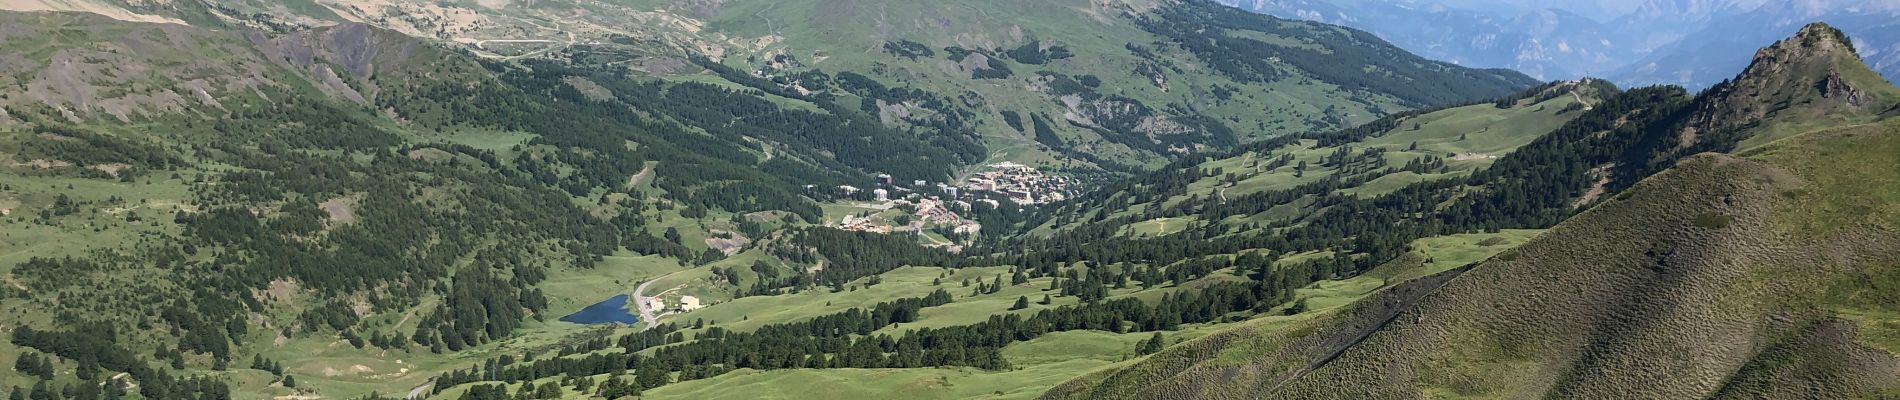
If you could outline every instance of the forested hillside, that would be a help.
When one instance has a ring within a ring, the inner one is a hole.
[[[1417,57],[1360,31],[1251,14],[1202,0],[1139,0],[978,3],[959,0],[906,2],[612,0],[596,2],[445,1],[426,5],[336,0],[302,0],[288,3],[221,0],[164,4],[95,0],[98,4],[80,10],[120,10],[125,19],[168,18],[206,28],[244,28],[289,32],[340,22],[361,22],[444,43],[487,60],[556,63],[575,68],[769,93],[775,104],[819,112],[832,119],[868,119],[919,136],[925,143],[884,143],[888,149],[941,148],[923,163],[892,162],[854,153],[839,153],[841,162],[867,164],[900,180],[937,179],[953,167],[1008,160],[1084,174],[1130,173],[1158,167],[1178,155],[1229,148],[1240,143],[1289,134],[1345,128],[1408,109],[1496,97],[1537,83],[1512,71],[1468,69]],[[773,144],[795,145],[792,138],[769,138]]]
[[[443,372],[463,368],[451,355],[490,354],[525,343],[593,343],[607,332],[552,321],[635,281],[675,273],[704,277],[695,292],[713,301],[853,290],[902,265],[976,266],[982,263],[905,238],[823,229],[836,216],[835,203],[859,198],[841,189],[886,174],[906,180],[955,181],[966,167],[998,158],[983,125],[985,94],[896,84],[877,70],[803,68],[766,73],[722,54],[668,53],[666,59],[697,72],[657,74],[567,58],[573,49],[511,60],[455,50],[378,26],[350,23],[308,29],[284,19],[249,30],[261,15],[229,21],[230,8],[145,5],[136,12],[180,18],[169,23],[138,23],[79,13],[5,13],[0,48],[7,49],[0,126],[7,171],[0,199],[7,221],[0,311],[11,316],[3,359],[17,366],[0,385],[79,399],[132,391],[145,398],[302,395],[357,396],[375,392],[473,390]],[[1222,29],[1273,29],[1371,52],[1338,62],[1391,69],[1395,76],[1351,85],[1382,88],[1317,97],[1413,107],[1522,86],[1522,76],[1460,69],[1407,56],[1347,31],[1228,13]],[[1022,83],[1055,85],[1039,99],[1097,111],[1081,118],[1104,133],[1189,125],[1202,133],[1161,140],[1123,138],[1154,153],[1235,146],[1244,138],[1212,116],[1177,105],[1168,115],[1110,91],[1100,77],[1043,72]],[[996,61],[1001,68],[959,80],[1010,80],[1003,68],[1016,64],[1055,69],[1082,53],[1051,40],[1047,46],[931,49],[893,41],[887,50]],[[1000,343],[969,343],[960,351],[908,361],[838,359],[827,366],[942,365],[1001,368]],[[1056,111],[1021,112],[1010,121],[1054,144],[1079,122]],[[1249,67],[1220,74],[1255,84],[1306,79],[1289,66],[1252,62]],[[712,362],[695,357],[668,359],[666,370],[761,368],[778,361]],[[1398,92],[1406,79],[1471,83],[1450,92]],[[1022,218],[1013,206],[965,209],[973,218],[1005,224]],[[771,354],[789,344],[768,342],[754,347],[710,346],[737,354]],[[1117,53],[1186,51],[1158,41],[1112,49]],[[1080,315],[1147,306],[1130,300],[1071,312]],[[901,310],[944,305],[950,300],[935,296]],[[993,295],[1005,285],[998,276],[976,292]],[[1102,328],[1098,322],[1066,325],[1062,330]],[[1205,4],[1170,5],[1177,13]],[[728,337],[715,326],[707,339]]]
[[[1898,358],[1890,338],[1892,306],[1875,294],[1893,272],[1888,227],[1894,221],[1876,211],[1886,201],[1891,168],[1870,158],[1890,148],[1900,134],[1892,118],[1877,115],[1900,101],[1894,86],[1869,74],[1837,29],[1817,24],[1758,53],[1755,64],[1734,80],[1690,100],[1660,92],[1632,104],[1668,119],[1618,121],[1624,127],[1642,126],[1614,160],[1583,152],[1581,165],[1619,165],[1618,172],[1603,173],[1612,197],[1525,245],[1469,266],[1392,287],[1362,302],[1282,330],[1252,323],[1170,349],[1145,361],[1071,381],[1046,394],[1045,398],[1256,398],[1482,396],[1515,394],[1586,398],[1645,396],[1741,398],[1869,398],[1892,394]],[[1482,175],[1503,176],[1512,169],[1507,156]],[[1815,110],[1830,110],[1832,119],[1815,120]],[[1576,140],[1560,131],[1545,139]],[[1707,119],[1711,110],[1732,117]],[[1621,137],[1623,127],[1602,135]],[[1864,207],[1838,208],[1849,201]]]
[[[82,388],[121,371],[149,399],[290,384],[291,375],[259,349],[339,340],[349,347],[452,353],[509,337],[561,306],[539,285],[551,276],[584,275],[615,254],[652,255],[654,263],[700,265],[726,255],[680,237],[678,227],[710,223],[759,237],[776,227],[814,223],[829,192],[808,189],[869,180],[871,170],[944,178],[961,158],[980,157],[981,143],[940,138],[933,144],[822,100],[804,108],[774,104],[765,93],[698,83],[645,80],[542,63],[480,63],[416,39],[363,25],[340,25],[274,37],[256,32],[221,32],[176,25],[124,23],[86,14],[7,14],[0,46],[25,57],[6,64],[9,87],[24,88],[4,96],[7,173],[0,205],[8,215],[5,307],[18,360],[58,357],[20,371],[74,370]],[[252,360],[266,375],[236,375],[205,383],[187,377],[241,367]],[[722,123],[741,114],[758,122],[735,126]]]
[[[1900,93],[1867,70],[1838,32],[1821,26],[1763,52],[1747,74],[1699,96],[1674,87],[1620,89],[1597,79],[1536,84],[1516,73],[1461,68],[1412,56],[1358,30],[1262,17],[1200,1],[1083,1],[970,3],[680,1],[367,3],[222,1],[154,3],[87,0],[97,14],[0,12],[0,322],[0,392],[19,398],[454,398],[1029,398],[1046,394],[1143,396],[1167,375],[1101,382],[1219,340],[1315,332],[1391,296],[1418,296],[1486,269],[1469,265],[1513,250],[1573,216],[1610,213],[1656,174],[1706,151],[1770,153],[1818,128],[1868,127],[1892,113]],[[1814,207],[1844,207],[1852,201],[1818,194]],[[1826,213],[1813,220],[1829,229],[1845,222]]]

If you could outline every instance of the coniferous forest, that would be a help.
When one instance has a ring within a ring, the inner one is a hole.
[[[1800,381],[1816,398],[1884,394],[1879,378],[1835,384],[1891,364],[1890,284],[1885,152],[1900,93],[1855,59],[1865,53],[1841,32],[1819,24],[1761,50],[1746,72],[1700,93],[1674,85],[1624,87],[1594,78],[1541,82],[1522,73],[1427,60],[1360,29],[1259,15],[1208,0],[1141,2],[1063,0],[974,4],[821,1],[492,4],[293,5],[207,0],[98,4],[106,13],[0,11],[0,335],[0,395],[12,399],[564,399],[818,397],[1023,398],[1196,397],[1178,387],[1222,387],[1239,397],[1320,393],[1496,397],[1527,393],[1501,367],[1563,383],[1547,397],[1598,391],[1584,382],[1639,362],[1607,357],[1658,332],[1720,313],[1743,330],[1681,336],[1754,345],[1721,368],[1733,394]],[[1799,273],[1757,266],[1763,262],[1810,265]],[[1727,287],[1715,295],[1692,290],[1711,281]],[[1835,369],[1834,357],[1872,366]]]

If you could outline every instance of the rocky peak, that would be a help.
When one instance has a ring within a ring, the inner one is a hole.
[[[1820,82],[1840,73],[1845,64],[1851,63],[1863,68],[1850,41],[1843,32],[1824,23],[1813,23],[1804,27],[1792,37],[1781,40],[1756,52],[1749,66],[1729,84],[1724,86],[1755,86],[1772,83],[1795,81]]]
[[[1797,107],[1808,110],[1813,114],[1877,112],[1883,106],[1874,91],[1890,90],[1890,85],[1881,80],[1861,62],[1847,36],[1841,31],[1823,23],[1813,23],[1802,28],[1795,35],[1758,50],[1748,67],[1735,78],[1712,88],[1701,97],[1683,132],[1683,145],[1693,144],[1698,135],[1758,125],[1778,112]]]
[[[1856,53],[1851,42],[1844,32],[1825,23],[1817,22],[1805,26],[1791,38],[1782,40],[1762,51],[1774,50],[1778,51],[1801,50],[1816,52],[1832,52],[1845,51],[1850,54]],[[1758,51],[1758,60],[1760,55]]]

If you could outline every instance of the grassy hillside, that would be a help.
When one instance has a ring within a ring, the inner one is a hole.
[[[670,357],[698,348],[701,334],[748,333],[956,288],[959,296],[862,335],[909,336],[912,329],[967,330],[1012,307],[1017,317],[1135,307],[1212,288],[1237,296],[1238,268],[1217,275],[1206,267],[1241,254],[1220,253],[1192,266],[1132,264],[1044,273],[1006,285],[1000,279],[1029,272],[1005,263],[976,264],[908,238],[814,229],[840,184],[860,184],[875,172],[943,180],[985,155],[986,143],[955,116],[923,110],[954,98],[837,73],[827,78],[857,94],[801,93],[732,67],[735,59],[679,57],[701,69],[688,74],[632,75],[548,59],[478,60],[378,27],[354,23],[277,33],[208,29],[194,25],[129,23],[86,14],[4,12],[0,43],[7,51],[1,142],[0,207],[8,218],[0,230],[0,312],[10,316],[0,360],[19,367],[0,376],[4,387],[131,389],[148,399],[203,395],[355,397],[379,393],[476,391],[484,381],[453,376],[496,360],[562,355]],[[649,330],[559,323],[556,318],[650,281],[670,305],[691,294],[711,304],[692,318],[675,315]],[[1021,352],[987,344],[927,365],[995,368]],[[782,370],[782,366],[735,362],[669,363],[664,372],[681,380],[734,368]],[[877,96],[908,96],[933,128],[890,119]],[[1222,315],[1164,309],[1188,315],[1195,327],[1164,319],[1140,332],[1197,330],[1225,321]],[[1067,82],[1064,97],[1107,99],[1081,76],[1042,74],[1038,79]],[[1133,275],[1141,268],[1143,284],[1108,289],[1104,279],[1077,286],[1076,273]],[[1463,71],[1427,63],[1392,67],[1396,73]],[[1328,298],[1352,297],[1364,284],[1314,289]],[[1045,368],[1041,383],[1101,362]],[[1147,339],[1136,332],[1121,332],[1087,350]],[[902,367],[839,356],[835,367]],[[1013,307],[1034,294],[1051,297],[1044,305]],[[1036,114],[1029,126],[1060,124],[1049,114]],[[1090,338],[1079,325],[1051,336]],[[905,265],[959,267],[939,278],[934,270]],[[1010,60],[1039,57],[1019,51]]]
[[[1049,397],[1250,398],[1493,396],[1548,394],[1566,397],[1621,397],[1657,394],[1748,398],[1863,397],[1891,391],[1898,360],[1886,328],[1892,324],[1893,307],[1876,296],[1893,267],[1891,235],[1879,234],[1897,221],[1874,212],[1889,199],[1882,174],[1841,168],[1900,142],[1900,124],[1890,122],[1811,133],[1741,158],[1713,155],[1695,157],[1637,186],[1629,194],[1570,221],[1529,244],[1481,264],[1445,282],[1419,281],[1416,289],[1391,289],[1390,297],[1410,290],[1431,293],[1409,301],[1362,303],[1306,330],[1224,333],[1162,353],[1146,363],[1186,363],[1186,370],[1131,368],[1063,386]],[[1841,208],[1829,205],[1848,201],[1873,207]],[[1358,338],[1353,329],[1371,329],[1371,334]]]
[[[624,0],[585,2],[442,1],[423,4],[345,0],[278,2],[226,0],[184,4],[132,4],[103,0],[74,10],[109,10],[165,16],[207,27],[250,27],[279,31],[343,21],[361,21],[406,34],[446,42],[484,59],[514,61],[543,60],[610,73],[657,77],[670,82],[712,82],[730,87],[750,87],[791,97],[814,96],[879,119],[882,123],[938,137],[972,136],[988,148],[953,160],[932,160],[947,167],[1010,160],[1085,173],[1132,172],[1160,166],[1173,157],[1276,136],[1349,127],[1404,110],[1498,96],[1537,83],[1516,72],[1468,69],[1415,57],[1365,33],[1339,27],[1255,15],[1200,0],[1045,1],[996,3],[943,0],[921,4],[897,1],[746,1]],[[1039,130],[1030,122],[1037,117],[1048,122]],[[928,174],[898,179],[937,179]]]
[[[1004,371],[973,368],[920,368],[739,370],[704,379],[685,380],[645,392],[654,397],[761,398],[805,398],[821,395],[868,398],[897,393],[923,398],[1030,398],[1069,377],[1139,359],[1138,343],[1152,337],[1152,333],[1118,333],[1102,331],[1065,331],[1011,344],[1001,351],[1012,367]],[[741,298],[673,317],[676,322],[706,321],[706,326],[748,331],[770,324],[791,322],[894,299],[921,296],[942,287],[957,293],[954,303],[925,309],[917,321],[884,328],[879,332],[898,335],[918,328],[956,326],[982,321],[997,313],[1019,313],[1023,315],[1050,308],[1081,304],[1076,298],[1050,288],[1050,278],[1039,278],[1008,286],[996,294],[963,296],[957,282],[970,278],[986,278],[1009,271],[1004,268],[970,268],[951,270],[936,268],[905,268],[882,274],[880,284],[854,287],[845,293],[805,293]],[[1321,282],[1299,292],[1290,303],[1304,303],[1313,310],[1323,310],[1358,299],[1385,286],[1462,265],[1513,247],[1537,235],[1538,231],[1508,231],[1495,234],[1473,234],[1430,238],[1417,242],[1418,252],[1363,276],[1349,280]],[[1227,328],[1231,323],[1189,325],[1162,333],[1169,343],[1186,341]],[[1206,283],[1183,283],[1178,286],[1165,284],[1149,290],[1137,287],[1113,290],[1111,297],[1158,297],[1162,293]],[[1025,311],[1006,311],[1017,296],[1037,298],[1043,294],[1055,295],[1052,305],[1034,304]],[[1282,326],[1307,319],[1307,315],[1277,316],[1267,318]],[[1205,279],[1222,280],[1225,270]],[[536,381],[540,384],[558,381],[549,379]]]
[[[901,132],[807,108],[765,106],[782,116],[745,129],[756,137],[782,140],[770,150],[722,125],[686,126],[716,113],[679,114],[694,103],[752,107],[771,102],[766,94],[602,75],[552,66],[487,65],[407,36],[355,23],[278,35],[208,30],[182,25],[125,23],[87,14],[1,13],[0,46],[7,49],[0,119],[0,216],[0,303],[10,344],[0,345],[0,362],[26,366],[0,374],[3,387],[122,387],[104,381],[123,380],[147,399],[219,394],[234,388],[241,398],[301,395],[348,397],[406,391],[474,356],[544,351],[613,332],[553,320],[643,281],[725,259],[706,239],[719,235],[763,236],[817,220],[822,194],[803,187],[869,179],[845,149],[870,144],[918,149],[859,154],[900,157],[943,154]],[[784,136],[794,125],[844,136]]]
[[[1777,47],[1781,55],[1723,90],[1692,97],[1677,88],[1616,89],[1595,81],[1559,82],[1512,94],[1515,78],[1412,59],[1354,31],[1247,16],[1193,2],[1022,3],[986,8],[784,1],[780,3],[599,2],[528,8],[439,1],[414,12],[484,6],[479,18],[517,21],[447,30],[452,19],[406,18],[305,30],[276,34],[122,22],[71,14],[0,14],[6,88],[0,131],[0,312],[9,341],[0,345],[0,387],[132,388],[145,398],[321,396],[426,393],[445,398],[789,397],[906,395],[916,397],[1365,397],[1561,395],[1628,397],[1632,382],[1693,370],[1663,389],[1684,396],[1769,394],[1808,381],[1821,398],[1872,394],[1891,378],[1892,314],[1886,298],[1887,167],[1894,91],[1846,64],[1795,57],[1852,55],[1822,26]],[[1063,207],[971,209],[987,233],[957,249],[920,246],[944,235],[859,233],[814,226],[850,214],[910,218],[840,192],[879,173],[950,181],[976,161],[1065,153],[1082,172],[1135,158],[1172,166],[1116,183]],[[656,323],[579,325],[558,318],[623,293],[665,301]],[[588,13],[551,24],[546,15],[573,7],[634,7],[651,37],[575,29],[614,22]],[[403,35],[592,33],[562,42],[466,42],[469,56]],[[1304,122],[1282,119],[1264,98],[1287,94],[1284,111],[1335,101]],[[1250,120],[1280,125],[1220,139],[1217,127]],[[1118,45],[1068,31],[1143,37]],[[1350,125],[1354,128],[1275,136],[1274,130]],[[1706,354],[1706,359],[1655,361],[1640,354]],[[1049,146],[1010,156],[1009,142]],[[840,32],[865,42],[809,40]],[[328,1],[282,5],[303,13]],[[1120,145],[1129,159],[1093,151]],[[678,310],[688,295],[705,307]]]
[[[1890,332],[1895,310],[1879,295],[1894,267],[1893,217],[1882,212],[1893,201],[1889,162],[1873,160],[1900,141],[1900,122],[1890,119],[1807,131],[1733,155],[1705,154],[1689,157],[1518,248],[1465,268],[1400,285],[1299,327],[1277,330],[1248,325],[1178,346],[1124,368],[1106,370],[1056,387],[1045,398],[1285,398],[1564,397],[1867,398],[1893,395],[1900,365]],[[1828,82],[1837,68],[1743,76],[1735,82],[1745,85],[1765,79]],[[1826,46],[1832,34],[1822,25],[1784,43]],[[1730,92],[1716,90],[1696,100],[1700,104],[1734,104]],[[1857,84],[1853,90],[1879,94],[1892,87]],[[1785,110],[1757,114],[1757,118],[1791,118]],[[1741,120],[1752,129],[1785,129]],[[1743,129],[1737,137],[1767,134]],[[1880,110],[1883,103],[1858,108]]]
[[[1374,198],[1420,182],[1462,179],[1491,165],[1496,159],[1547,134],[1589,110],[1595,104],[1616,93],[1616,89],[1600,81],[1580,81],[1544,86],[1496,101],[1404,113],[1338,133],[1315,133],[1259,143],[1227,154],[1191,159],[1127,182],[1131,184],[1065,204],[1043,214],[1058,216],[1030,232],[1041,235],[1084,227],[1119,229],[1124,236],[1163,236],[1199,226],[1216,226],[1232,231],[1267,226],[1295,224],[1321,210],[1321,197],[1336,196]],[[1284,198],[1287,192],[1301,197]]]

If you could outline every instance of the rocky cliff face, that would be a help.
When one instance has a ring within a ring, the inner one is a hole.
[[[1759,126],[1771,122],[1773,116],[1788,110],[1800,110],[1799,117],[1813,117],[1832,114],[1842,115],[1878,112],[1887,105],[1877,93],[1892,91],[1891,87],[1861,63],[1851,42],[1843,32],[1829,25],[1817,23],[1806,26],[1795,35],[1757,51],[1749,66],[1734,79],[1715,86],[1698,101],[1682,128],[1683,148],[1695,146],[1705,135]]]

